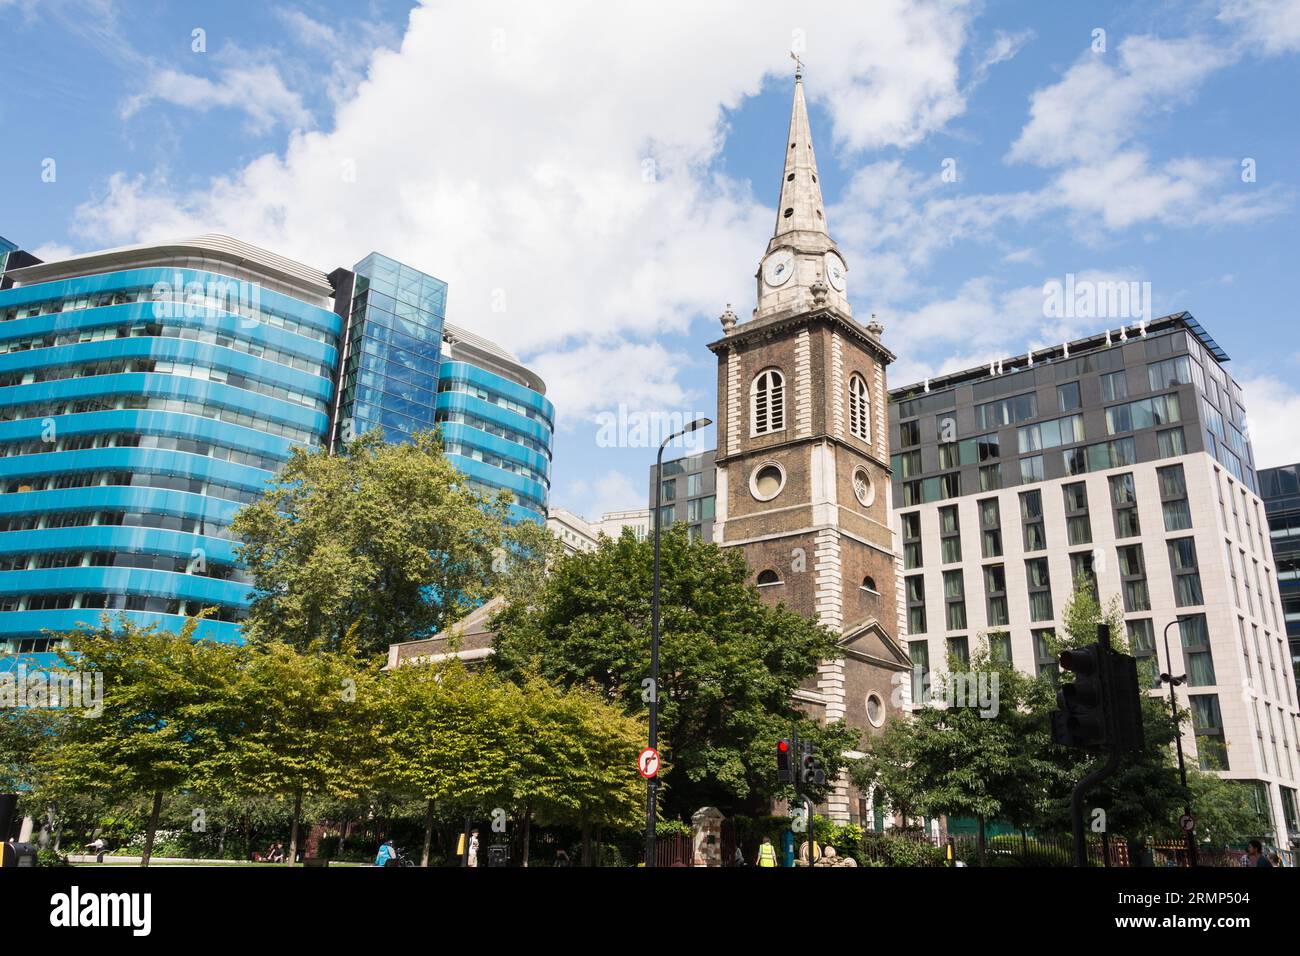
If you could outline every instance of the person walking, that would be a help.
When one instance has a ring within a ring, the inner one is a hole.
[[[1251,840],[1248,845],[1247,858],[1246,866],[1260,868],[1271,868],[1274,866],[1263,852],[1262,843],[1258,840]]]
[[[759,848],[756,865],[761,868],[773,868],[777,866],[776,852],[770,837],[764,836]]]
[[[479,844],[478,829],[473,829],[471,833],[467,854],[467,865],[475,869],[478,865],[478,858]]]
[[[392,840],[390,839],[383,842],[380,846],[374,862],[374,866],[379,867],[385,867],[394,856],[394,850]]]

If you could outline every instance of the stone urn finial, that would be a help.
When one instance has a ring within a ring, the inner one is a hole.
[[[733,331],[738,319],[732,308],[730,303],[728,303],[726,309],[720,317],[720,322],[725,334],[729,334]]]
[[[829,288],[819,276],[809,288],[813,298],[814,305],[818,307],[826,305]]]
[[[884,331],[884,326],[879,322],[874,313],[872,313],[870,322],[867,326],[867,331],[879,339]]]

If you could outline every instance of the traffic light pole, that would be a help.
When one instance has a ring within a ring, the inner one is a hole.
[[[1071,800],[1071,813],[1076,862],[1075,866],[1084,867],[1088,866],[1086,839],[1083,817],[1083,799],[1086,793],[1098,783],[1112,775],[1119,766],[1121,754],[1121,746],[1114,733],[1109,732],[1107,746],[1109,753],[1106,763],[1081,779],[1074,789]],[[1097,645],[1099,652],[1098,668],[1100,673],[1108,673],[1109,660],[1105,660],[1111,653],[1109,626],[1099,625]],[[1103,706],[1113,720],[1116,713],[1115,700],[1103,700]],[[1107,682],[1102,685],[1103,694],[1106,698],[1113,696],[1113,690]]]
[[[1083,798],[1085,793],[1101,781],[1113,774],[1120,762],[1120,749],[1111,745],[1107,762],[1100,768],[1085,776],[1076,786],[1073,792],[1071,802],[1071,813],[1075,850],[1076,866],[1084,867],[1088,866],[1085,831],[1083,817]]]
[[[1167,672],[1161,675],[1161,679],[1168,682],[1171,711],[1171,715],[1175,723],[1175,736],[1177,757],[1181,783],[1185,799],[1184,812],[1186,816],[1191,817],[1190,793],[1188,789],[1185,762],[1182,742],[1181,723],[1178,718],[1178,711],[1175,688],[1186,680],[1186,676],[1174,677],[1169,642],[1169,629],[1180,621],[1176,618],[1164,627],[1164,640],[1166,655]],[[1194,822],[1192,829],[1185,832],[1188,865],[1194,867],[1198,865]]]

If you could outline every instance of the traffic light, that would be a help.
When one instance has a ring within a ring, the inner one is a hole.
[[[1058,710],[1051,715],[1052,741],[1063,746],[1081,748],[1102,748],[1108,743],[1102,656],[1104,652],[1098,643],[1062,652],[1059,658],[1061,669],[1075,673],[1075,681],[1060,685],[1057,694]]]
[[[1057,693],[1058,710],[1051,715],[1052,740],[1059,745],[1087,749],[1114,748],[1121,751],[1141,751],[1144,747],[1141,707],[1141,695],[1135,657],[1110,651],[1109,629],[1099,625],[1099,643],[1063,652],[1059,658],[1061,668],[1074,673],[1075,681],[1060,686]]]
[[[810,748],[802,757],[800,780],[802,784],[820,786],[825,783],[825,775],[820,762]]]
[[[792,784],[794,780],[792,764],[791,741],[783,738],[777,742],[777,760],[778,784]]]
[[[1114,718],[1111,722],[1114,745],[1121,751],[1137,752],[1144,750],[1144,736],[1141,703],[1142,693],[1139,682],[1136,659],[1130,655],[1110,654],[1107,658],[1108,683],[1111,699],[1114,703]]]

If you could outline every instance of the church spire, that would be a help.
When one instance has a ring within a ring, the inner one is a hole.
[[[850,319],[853,313],[846,294],[847,267],[828,231],[802,78],[802,64],[797,56],[794,95],[788,134],[785,143],[781,189],[774,231],[757,273],[757,302],[754,318],[826,307]]]
[[[774,238],[779,238],[791,232],[801,231],[828,234],[824,216],[822,197],[802,79],[802,62],[796,57],[795,87]]]

